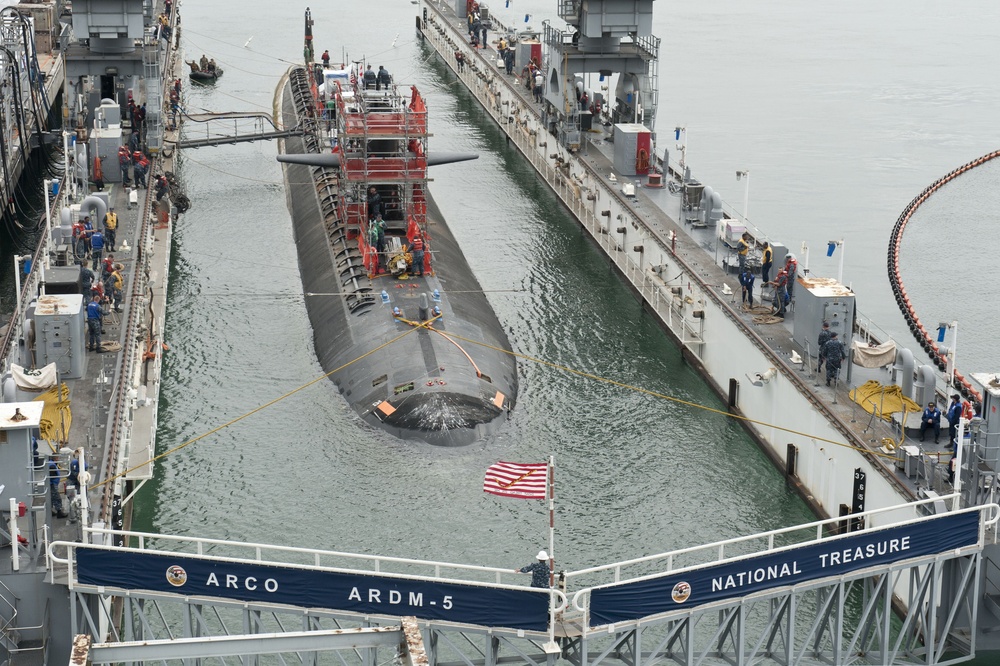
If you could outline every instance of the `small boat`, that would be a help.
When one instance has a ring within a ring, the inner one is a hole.
[[[200,82],[211,83],[221,77],[224,72],[221,68],[216,67],[208,69],[204,69],[196,61],[185,61],[191,70],[189,75],[191,80]]]
[[[223,75],[223,70],[218,68],[213,71],[210,71],[192,70],[189,75],[191,80],[202,82],[213,82]]]

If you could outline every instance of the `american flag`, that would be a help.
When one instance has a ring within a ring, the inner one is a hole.
[[[490,466],[486,473],[483,488],[485,492],[500,496],[527,499],[546,499],[548,463],[518,463],[501,461]]]

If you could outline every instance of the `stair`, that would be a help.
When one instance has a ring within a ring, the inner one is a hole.
[[[45,666],[45,655],[44,644],[41,639],[22,640],[18,645],[17,650],[12,653],[9,663],[10,666]]]

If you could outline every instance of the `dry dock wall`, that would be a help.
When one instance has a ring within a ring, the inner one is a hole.
[[[798,458],[794,475],[806,497],[822,515],[837,516],[841,504],[851,505],[854,470],[860,468],[867,473],[867,509],[891,506],[913,499],[848,427],[810,392],[797,368],[778,355],[735,314],[719,286],[706,283],[712,259],[666,217],[650,213],[651,205],[642,206],[642,214],[591,162],[560,147],[545,128],[538,113],[521,96],[510,80],[499,76],[431,4],[423,4],[426,20],[417,19],[428,44],[433,47],[553,190],[683,350],[686,357],[722,397],[733,377],[740,383],[735,411],[760,424],[773,424],[794,432],[747,422],[748,429],[779,467],[784,469],[788,443],[796,446]],[[748,379],[773,367],[777,372],[773,379],[759,387],[751,385]],[[456,49],[465,53],[466,66],[458,73],[454,56]],[[893,522],[905,516],[883,514],[873,524]]]

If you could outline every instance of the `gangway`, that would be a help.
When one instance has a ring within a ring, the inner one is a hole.
[[[554,664],[559,658],[580,666],[657,664],[958,664],[975,656],[984,545],[995,542],[1000,506],[993,504],[926,515],[942,502],[934,499],[851,515],[854,520],[821,521],[566,573],[567,591],[523,587],[510,569],[91,528],[87,543],[54,542],[47,550],[54,581],[64,580],[69,588],[73,634],[93,636],[99,662],[160,660],[229,655],[280,654],[283,662],[315,664],[322,650],[337,650],[339,663],[370,665],[401,654],[399,636],[406,616],[422,635],[428,665]],[[132,547],[99,545],[124,542]]]
[[[304,129],[300,126],[279,130],[270,114],[258,112],[209,112],[184,115],[186,121],[184,136],[177,144],[177,148],[197,148],[260,141],[301,135]],[[200,124],[204,130],[204,136],[194,123]]]

